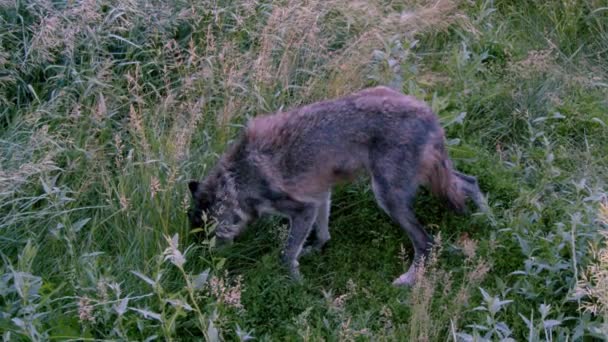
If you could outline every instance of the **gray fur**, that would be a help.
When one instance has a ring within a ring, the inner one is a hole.
[[[216,236],[220,241],[231,242],[252,219],[267,213],[279,214],[289,218],[291,226],[287,244],[281,258],[288,267],[293,277],[299,279],[298,258],[303,252],[303,245],[314,226],[316,241],[304,252],[321,249],[330,238],[328,227],[331,187],[339,182],[351,180],[362,172],[370,175],[375,196],[379,205],[409,236],[415,248],[415,261],[410,269],[395,281],[395,285],[411,285],[415,280],[415,264],[427,254],[434,240],[418,222],[411,207],[419,185],[427,185],[435,194],[445,198],[452,209],[464,213],[466,198],[470,198],[479,208],[483,208],[483,196],[474,177],[462,174],[454,170],[444,145],[444,134],[436,116],[424,102],[385,87],[374,87],[341,98],[315,103],[286,112],[256,117],[249,122],[244,132],[231,146],[208,176],[200,183],[192,181],[189,185],[195,202],[189,216],[193,227],[201,226],[200,214],[205,210],[218,221]]]

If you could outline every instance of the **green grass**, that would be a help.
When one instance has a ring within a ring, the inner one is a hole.
[[[0,0],[0,257],[0,329],[5,340],[109,339],[114,340],[249,340],[459,340],[587,340],[608,337],[608,265],[606,258],[608,151],[608,3],[604,0],[522,1],[483,1],[433,0],[344,2],[340,1],[160,1],[94,0],[81,2]],[[330,224],[332,238],[326,252],[301,258],[304,283],[293,283],[277,261],[287,224],[277,218],[260,220],[230,248],[219,250],[190,234],[185,212],[189,204],[187,180],[204,176],[249,117],[337,96],[376,84],[389,84],[430,103],[446,128],[452,158],[459,170],[477,176],[490,204],[490,213],[456,217],[424,190],[417,199],[416,210],[421,222],[442,241],[420,282],[412,288],[392,288],[391,281],[406,270],[413,251],[404,233],[377,207],[366,179],[337,188],[334,194]]]

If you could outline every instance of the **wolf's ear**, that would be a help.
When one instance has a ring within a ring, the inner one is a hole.
[[[189,181],[188,186],[191,193],[194,198],[198,190],[200,183],[196,181]]]

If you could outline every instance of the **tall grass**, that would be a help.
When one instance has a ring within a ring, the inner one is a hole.
[[[178,340],[204,338],[208,340],[288,339],[317,340],[570,340],[607,336],[605,253],[608,104],[608,4],[604,1],[507,2],[442,0],[382,1],[183,1],[93,0],[61,2],[0,0],[0,254],[2,258],[0,328],[5,340],[89,339]],[[412,251],[403,233],[377,209],[366,181],[336,190],[331,226],[333,239],[326,253],[302,258],[304,284],[292,284],[276,260],[286,226],[275,220],[262,220],[231,249],[216,250],[212,241],[196,239],[189,231],[185,212],[189,204],[186,180],[203,176],[249,117],[336,96],[375,84],[385,84],[428,101],[447,127],[449,149],[459,169],[478,176],[491,205],[491,214],[456,218],[423,191],[416,206],[420,219],[443,241],[415,288],[393,289],[389,281],[404,270]]]

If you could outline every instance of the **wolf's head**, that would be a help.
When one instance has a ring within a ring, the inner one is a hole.
[[[238,195],[234,178],[227,172],[220,169],[210,175],[202,182],[190,181],[188,185],[193,198],[193,204],[188,213],[191,228],[199,228],[204,225],[203,216],[214,220],[218,223],[215,229],[215,235],[219,243],[230,243],[245,227],[250,220],[250,216],[242,210],[238,200]]]

